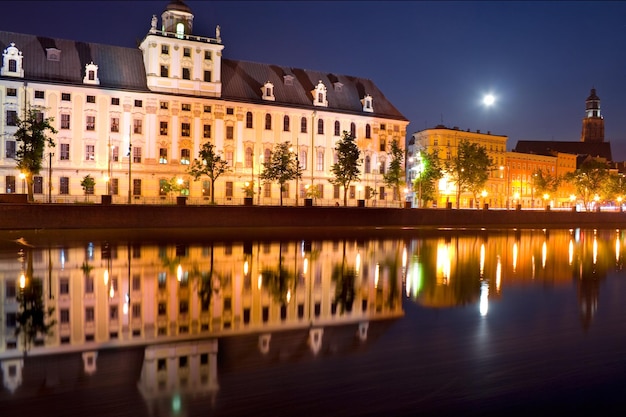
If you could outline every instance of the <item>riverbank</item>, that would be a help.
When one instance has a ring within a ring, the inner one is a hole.
[[[447,209],[333,207],[228,206],[153,205],[49,204],[0,204],[0,230],[140,229],[151,230],[178,229],[214,229],[232,232],[238,229],[265,228],[362,228],[370,229],[385,228],[466,228],[478,229],[519,228],[626,228],[626,212],[580,212],[548,210]]]

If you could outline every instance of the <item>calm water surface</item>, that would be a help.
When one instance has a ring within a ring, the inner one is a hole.
[[[294,235],[290,238],[258,238],[251,240],[209,240],[200,233],[144,238],[86,232],[72,238],[53,234],[5,232],[0,237],[0,416],[266,416],[319,415],[331,416],[396,415],[498,415],[514,412],[622,415],[626,409],[626,281],[623,263],[626,234],[620,230],[573,230],[433,231],[404,231],[392,234],[325,239]]]

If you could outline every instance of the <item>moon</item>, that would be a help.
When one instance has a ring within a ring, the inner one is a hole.
[[[495,98],[492,94],[488,94],[483,97],[483,104],[488,107],[494,104],[495,102]]]

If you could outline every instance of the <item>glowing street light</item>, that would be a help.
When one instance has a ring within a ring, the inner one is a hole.
[[[22,194],[25,194],[25,182],[26,174],[24,172],[20,172],[19,177],[22,181]]]

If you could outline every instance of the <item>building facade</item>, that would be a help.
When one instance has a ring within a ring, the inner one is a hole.
[[[360,186],[367,190],[380,189],[376,196],[381,206],[393,196],[382,188],[382,176],[389,162],[387,153],[393,140],[404,146],[408,121],[386,98],[371,80],[325,72],[226,59],[219,25],[212,37],[193,34],[193,12],[181,1],[172,1],[159,18],[153,15],[149,31],[137,49],[6,32],[0,32],[0,48],[4,51],[0,73],[0,92],[4,105],[0,130],[0,190],[4,193],[24,192],[25,180],[16,169],[16,121],[28,107],[40,108],[42,116],[53,118],[55,148],[46,149],[43,170],[33,181],[35,200],[55,202],[82,201],[85,193],[80,184],[86,174],[96,179],[95,196],[110,194],[114,203],[157,203],[170,201],[171,196],[164,189],[163,184],[176,178],[191,203],[205,203],[211,198],[208,177],[196,182],[188,175],[188,169],[204,143],[210,140],[228,163],[230,171],[217,180],[214,198],[218,204],[237,204],[243,201],[245,183],[254,182],[256,204],[276,204],[281,196],[278,184],[263,184],[258,180],[262,167],[276,144],[289,141],[303,171],[302,179],[288,184],[283,193],[287,203],[297,203],[311,186],[318,188],[317,204],[334,204],[344,194],[330,183],[335,144],[346,130],[356,136],[363,160]],[[348,194],[356,205],[357,186]]]

